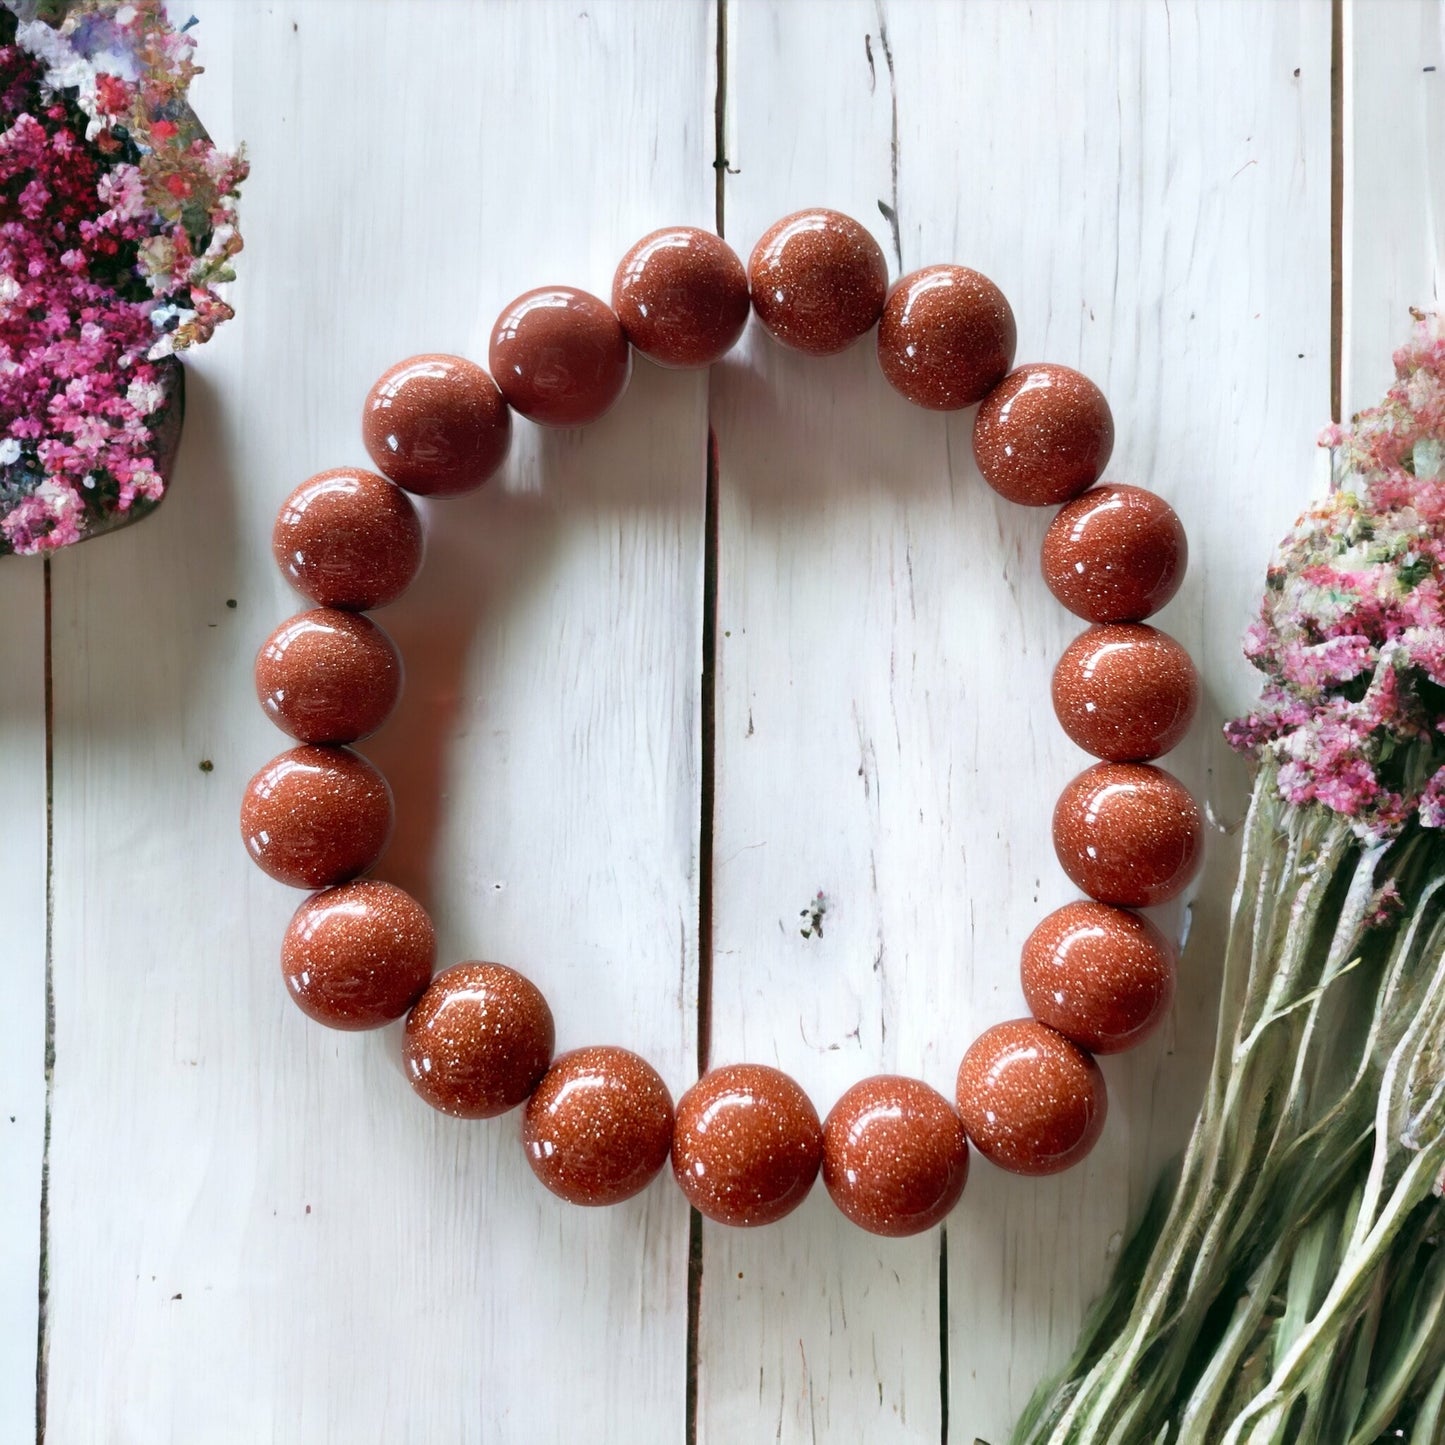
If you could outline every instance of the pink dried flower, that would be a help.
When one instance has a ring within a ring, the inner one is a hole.
[[[1350,818],[1364,837],[1388,836],[1415,816],[1424,827],[1445,827],[1445,479],[1445,322],[1438,313],[1418,314],[1410,343],[1396,354],[1396,380],[1381,406],[1359,413],[1348,427],[1327,427],[1320,441],[1338,449],[1346,482],[1328,497],[1308,507],[1278,550],[1269,570],[1266,594],[1244,641],[1245,655],[1268,679],[1256,710],[1224,730],[1232,747],[1276,758],[1280,793],[1291,803],[1316,802]]]
[[[1371,900],[1365,916],[1365,927],[1372,929],[1388,927],[1404,912],[1405,904],[1397,881],[1391,878],[1376,891]]]
[[[235,224],[236,191],[247,171],[243,156],[221,153],[210,143],[184,101],[195,68],[192,37],[169,26],[161,0],[71,0],[57,25],[26,21],[0,6],[0,323],[0,551],[40,552],[78,540],[110,516],[154,504],[165,488],[156,466],[158,435],[178,379],[172,352],[203,341],[232,313],[213,288],[234,277],[229,263],[242,246]]]

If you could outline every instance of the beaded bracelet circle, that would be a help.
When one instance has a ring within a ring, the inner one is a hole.
[[[718,235],[679,226],[641,239],[618,265],[610,303],[570,286],[533,289],[506,306],[492,331],[488,370],[454,355],[416,355],[389,369],[363,405],[363,443],[380,473],[341,467],[304,481],[281,506],[272,540],[278,566],[315,607],[284,622],[261,647],[254,674],[265,712],[297,741],[250,780],[240,814],[248,853],[274,879],[316,892],[299,907],[282,941],[282,970],[294,1001],[312,1018],[338,1029],[369,1029],[404,1017],[404,1068],[416,1092],[437,1110],[468,1119],[490,1118],[520,1107],[525,1156],[545,1187],[579,1205],[613,1204],[639,1192],[668,1163],[687,1200],[712,1221],[762,1226],[793,1211],[819,1175],[841,1212],[863,1228],[884,1235],[914,1234],[944,1219],[963,1193],[971,1145],[998,1167],[1024,1174],[1054,1174],[1087,1155],[1105,1125],[1106,1087],[1094,1055],[1130,1048],[1157,1025],[1173,1002],[1175,950],[1139,909],[1176,897],[1195,876],[1202,858],[1202,815],[1185,786],[1152,762],[1180,742],[1197,708],[1198,676],[1185,649],[1143,621],[1173,597],[1188,561],[1185,534],[1173,509],[1148,490],[1098,482],[1113,450],[1113,417],[1099,388],[1075,370],[1048,363],[1013,367],[1017,331],[1010,305],[992,281],[960,265],[931,265],[888,287],[885,256],[861,224],[819,208],[785,217],[760,238],[747,267]],[[751,311],[781,345],[820,356],[846,349],[877,326],[877,354],[888,383],[919,407],[947,411],[978,405],[972,437],[979,472],[1000,495],[1027,506],[1060,505],[1041,546],[1043,579],[1059,602],[1091,625],[1067,648],[1052,677],[1053,707],[1068,736],[1100,761],[1065,786],[1052,817],[1054,847],[1065,872],[1087,897],[1046,916],[1023,943],[1021,980],[1032,1015],[989,1027],[962,1056],[953,1102],[916,1079],[877,1075],[847,1089],[823,1123],[799,1084],[773,1067],[742,1063],[709,1070],[676,1104],[648,1062],[622,1047],[591,1046],[554,1058],[553,1014],[537,986],[501,962],[462,962],[433,976],[436,936],[426,910],[400,887],[368,877],[392,830],[392,792],[378,769],[346,746],[382,726],[401,694],[402,660],[385,632],[361,613],[397,599],[423,564],[423,527],[408,494],[442,498],[475,489],[497,472],[509,450],[512,412],[546,426],[582,426],[602,416],[626,389],[634,350],[661,366],[708,367],[738,342]]]

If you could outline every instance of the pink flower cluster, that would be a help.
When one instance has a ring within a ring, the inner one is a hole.
[[[1259,617],[1246,634],[1245,654],[1268,678],[1256,711],[1225,728],[1232,746],[1275,758],[1282,795],[1292,803],[1316,802],[1352,819],[1362,837],[1388,837],[1413,816],[1425,827],[1445,828],[1445,316],[1417,313],[1413,339],[1395,355],[1396,380],[1382,404],[1324,432],[1321,443],[1335,448],[1338,485],[1329,497],[1307,510],[1278,550],[1271,566]]]
[[[241,248],[233,208],[246,161],[214,148],[184,101],[195,68],[192,39],[168,26],[160,0],[73,0],[57,26],[0,11],[0,552],[34,553],[65,545],[154,505],[163,494],[166,435],[175,436],[180,378],[173,351],[205,340],[231,312],[212,288],[233,278],[229,259]]]

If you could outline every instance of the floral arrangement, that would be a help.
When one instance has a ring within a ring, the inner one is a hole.
[[[214,147],[185,101],[196,73],[189,27],[171,28],[160,0],[82,0],[44,5],[13,0],[0,7],[0,553],[48,552],[141,516],[160,502],[179,435],[183,373],[173,353],[205,341],[232,312],[214,288],[234,278],[230,260],[242,248],[234,209],[247,162]]]
[[[1336,490],[1306,512],[1278,550],[1245,651],[1267,679],[1259,708],[1226,729],[1229,741],[1258,760],[1224,961],[1220,1022],[1211,1079],[1177,1176],[1166,1180],[1061,1379],[1038,1394],[1015,1432],[1016,1445],[1091,1445],[1102,1440],[1180,1445],[1352,1445],[1445,1439],[1445,608],[1445,318],[1417,313],[1413,338],[1395,357],[1397,379],[1382,404],[1323,434],[1336,459]]]
[[[1321,442],[1336,449],[1336,466],[1346,482],[1304,515],[1283,543],[1269,572],[1261,614],[1246,636],[1245,653],[1268,679],[1257,711],[1225,729],[1234,747],[1275,759],[1282,796],[1295,805],[1315,801],[1353,820],[1362,838],[1391,836],[1412,816],[1431,829],[1445,826],[1445,467],[1445,322],[1439,314],[1417,315],[1415,335],[1395,356],[1396,380],[1382,404],[1358,415],[1349,428],[1329,427]]]

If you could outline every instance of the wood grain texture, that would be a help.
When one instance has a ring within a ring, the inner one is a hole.
[[[1445,295],[1445,4],[1439,0],[1346,0],[1344,11],[1346,178],[1344,193],[1344,392],[1345,414],[1376,402],[1394,379],[1390,356],[1409,332],[1409,307],[1438,306]]]
[[[0,929],[0,1439],[13,1426],[20,1440],[32,1431],[35,1412],[40,1255],[41,1177],[46,1105],[46,840],[47,836],[44,575],[40,561],[10,561],[0,569],[0,780],[0,876],[4,881],[4,922]]]
[[[431,1117],[400,1079],[395,1038],[326,1035],[286,1004],[275,954],[293,896],[246,865],[234,818],[245,777],[283,744],[254,708],[248,669],[256,644],[295,606],[264,545],[276,501],[306,473],[360,456],[355,413],[373,375],[423,347],[483,356],[492,316],[513,293],[555,279],[605,290],[624,247],[663,221],[713,222],[714,10],[709,4],[290,0],[262,7],[193,0],[206,67],[195,99],[215,135],[251,146],[237,319],[191,365],[191,410],[174,497],[148,523],[54,562],[56,1008],[48,1396],[51,1445],[682,1439],[687,1379],[687,1215],[669,1184],[613,1212],[578,1212],[542,1193],[523,1164],[512,1120],[469,1126]],[[370,751],[397,785],[399,830],[384,870],[434,907],[445,961],[483,953],[523,967],[552,998],[561,1046],[604,1040],[639,1048],[680,1092],[695,1071],[705,441],[711,422],[719,449],[712,1059],[774,1062],[800,1078],[822,1110],[863,1074],[896,1068],[949,1092],[960,1052],[983,1025],[1022,1012],[1016,955],[1031,922],[1070,895],[1047,842],[1054,795],[1083,763],[1046,705],[1052,661],[1077,628],[1042,588],[1035,557],[1046,518],[997,501],[972,468],[969,416],[925,416],[887,390],[865,345],[828,362],[789,357],[753,332],[710,380],[640,366],[619,410],[583,436],[520,432],[503,486],[428,513],[430,563],[410,598],[379,616],[407,653],[408,699]],[[1195,557],[1186,589],[1160,619],[1199,659],[1208,703],[1175,767],[1211,804],[1212,855],[1192,905],[1160,916],[1190,940],[1173,1024],[1138,1055],[1106,1062],[1113,1112],[1103,1145],[1083,1168],[1052,1182],[1012,1180],[980,1162],[946,1237],[876,1242],[839,1219],[820,1187],[795,1217],[756,1233],[704,1229],[695,1423],[701,1442],[1003,1440],[1017,1408],[1066,1349],[1144,1192],[1189,1125],[1205,1063],[1244,770],[1218,744],[1218,723],[1255,695],[1237,646],[1273,545],[1318,477],[1310,449],[1330,403],[1329,0],[1083,0],[1067,4],[729,0],[725,229],[741,252],[782,212],[831,203],[870,224],[897,270],[958,259],[995,277],[1019,314],[1020,357],[1080,365],[1111,396],[1120,435],[1110,475],[1168,495],[1189,526]],[[40,569],[0,564],[7,686],[0,694],[0,854],[11,902],[0,942],[0,1440],[28,1438],[33,1409],[44,1078],[45,739]],[[1441,0],[1346,0],[1346,399],[1377,396],[1411,305],[1439,295]]]
[[[1112,400],[1120,436],[1108,475],[1160,490],[1186,519],[1196,556],[1185,590],[1160,619],[1199,659],[1209,697],[1193,738],[1170,761],[1227,825],[1238,816],[1242,770],[1224,754],[1217,725],[1255,692],[1238,650],[1271,545],[1295,512],[1329,394],[1329,11],[1326,5],[736,5],[734,9],[727,229],[743,249],[782,211],[828,203],[870,222],[897,270],[957,259],[992,275],[1014,302],[1021,360],[1060,360],[1095,376]],[[885,387],[866,343],[831,362],[796,359],[753,337],[746,355],[722,367],[714,391],[722,486],[714,1057],[765,1059],[797,1074],[824,1110],[851,1080],[881,1070],[919,1074],[947,1093],[962,1050],[984,1025],[1025,1012],[1017,981],[1018,946],[1035,920],[1071,895],[1049,846],[1049,816],[1058,788],[1087,761],[1060,733],[1047,700],[1051,665],[1077,627],[1042,587],[1035,558],[1047,516],[1003,504],[981,482],[970,459],[971,412],[947,419],[913,410]],[[1181,1144],[1207,1059],[1222,910],[1234,864],[1227,836],[1219,831],[1199,893],[1175,1025],[1138,1054],[1106,1063],[1113,1113],[1104,1142],[1085,1166],[1051,1182],[1012,1179],[980,1163],[948,1231],[948,1359],[940,1360],[938,1238],[879,1244],[839,1221],[821,1195],[775,1230],[756,1236],[707,1231],[700,1412],[707,1440],[831,1438],[862,1427],[870,1441],[938,1438],[946,1363],[950,1436],[999,1440],[1046,1367],[1059,1363],[1160,1163]]]
[[[52,1156],[51,1439],[62,1442],[397,1442],[679,1438],[684,1420],[687,1211],[669,1185],[611,1211],[578,1212],[542,1192],[524,1163],[515,1115],[485,1127],[432,1116],[401,1078],[394,1036],[337,1036],[308,1023],[285,999],[276,956],[295,895],[260,876],[241,850],[235,816],[245,778],[285,743],[255,707],[249,662],[262,637],[298,605],[269,561],[269,520],[291,486],[320,467],[359,460],[358,413],[368,384],[389,362],[420,349],[483,355],[492,318],[517,291],[560,279],[606,291],[618,253],[661,217],[708,223],[713,190],[706,103],[712,34],[706,9],[656,4],[298,4],[198,6],[219,135],[245,137],[253,160],[237,321],[197,358],[175,493],[153,522],[56,560],[57,1059]],[[503,486],[428,513],[430,563],[408,599],[379,617],[404,648],[410,683],[403,710],[369,750],[394,780],[400,820],[383,873],[417,890],[436,912],[443,961],[490,956],[523,968],[552,999],[560,1046],[613,1041],[645,1052],[677,1090],[692,1076],[696,977],[699,612],[707,379],[639,368],[625,401],[586,435],[520,432]],[[601,150],[603,112],[622,141]]]

